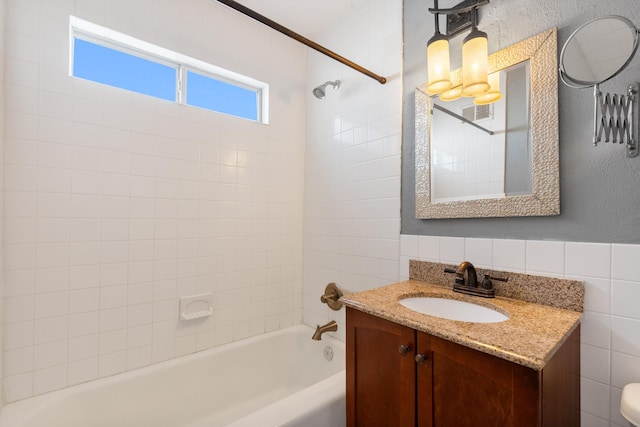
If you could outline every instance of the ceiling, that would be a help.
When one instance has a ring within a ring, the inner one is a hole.
[[[253,10],[303,36],[308,37],[314,36],[328,30],[342,21],[347,16],[369,0],[250,0],[236,0],[241,4]]]

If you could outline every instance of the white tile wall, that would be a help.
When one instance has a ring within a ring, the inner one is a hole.
[[[0,69],[0,81],[5,81],[5,68],[4,64],[6,35],[5,31],[6,25],[6,12],[5,3],[3,0],[0,4],[0,58],[3,58],[3,65]],[[4,135],[5,125],[5,111],[4,107],[5,103],[5,92],[4,85],[0,85],[0,135]],[[0,314],[0,372],[4,372],[5,359],[2,342],[4,338],[4,334],[3,330],[4,326],[3,316]],[[4,312],[3,296],[4,294],[4,273],[0,278],[0,313]],[[0,214],[0,240],[4,241],[4,217]],[[0,271],[3,271],[4,259],[4,251],[0,244]],[[4,395],[3,388],[0,380],[0,408],[4,399]],[[4,154],[4,145],[3,143],[0,152],[0,164],[3,164]],[[4,211],[4,197],[0,197],[0,212]],[[2,174],[0,174],[0,186],[4,187],[4,180]]]
[[[325,323],[331,318],[343,322],[344,311],[332,312],[318,300],[328,282],[335,282],[346,291],[357,291],[396,281],[398,274],[400,207],[401,70],[402,34],[402,2],[398,0],[371,0],[342,22],[338,21],[330,33],[319,37],[321,43],[339,50],[341,54],[378,74],[386,76],[389,81],[384,85],[324,56],[314,53],[309,55],[307,92],[328,80],[342,80],[339,91],[328,90],[324,100],[309,96],[307,103],[307,151],[305,167],[305,197],[304,322],[312,325]],[[337,335],[343,337],[344,328],[340,327]]]
[[[466,259],[480,266],[502,270],[583,280],[585,284],[585,309],[581,326],[581,385],[582,427],[613,426],[629,426],[619,414],[621,388],[628,382],[640,382],[640,278],[633,274],[633,268],[640,256],[640,245],[487,239],[463,238],[460,244],[460,238],[429,236],[401,235],[400,244],[400,280],[408,279],[408,260],[413,259],[440,262],[450,262],[451,250],[441,248],[463,247],[456,262]]]
[[[302,235],[306,49],[216,2],[197,0],[174,1],[51,0],[36,2],[7,0],[7,19],[4,92],[7,125],[4,132],[4,388],[8,402],[143,366],[299,322],[302,317]],[[70,14],[270,83],[271,124],[267,126],[147,97],[68,77],[68,22]],[[178,321],[177,296],[213,291],[216,310],[211,318],[189,324]]]

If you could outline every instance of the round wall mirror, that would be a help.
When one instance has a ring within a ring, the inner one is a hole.
[[[606,81],[620,73],[632,59],[638,47],[638,31],[633,23],[624,17],[616,16],[608,16],[594,19],[580,26],[566,41],[560,55],[560,76],[564,83],[572,87],[580,88],[592,86]]]

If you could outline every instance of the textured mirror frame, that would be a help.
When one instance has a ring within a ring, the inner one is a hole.
[[[429,145],[430,125],[429,115],[431,99],[427,94],[425,85],[418,87],[415,93],[416,216],[423,219],[448,218],[503,217],[532,216],[551,216],[560,215],[559,168],[557,31],[554,27],[499,51],[489,56],[489,73],[529,60],[530,62],[530,115],[532,146],[532,194],[485,199],[431,203],[430,153]],[[451,77],[454,86],[461,82],[461,69],[452,72]]]

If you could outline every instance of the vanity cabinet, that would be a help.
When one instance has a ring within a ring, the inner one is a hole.
[[[347,376],[347,427],[410,427],[463,427],[467,426],[534,427],[580,426],[579,403],[579,329],[573,332],[542,370],[536,370],[428,334],[348,307],[347,312],[346,348]]]

